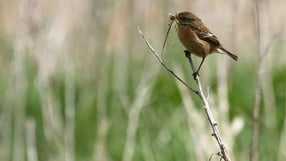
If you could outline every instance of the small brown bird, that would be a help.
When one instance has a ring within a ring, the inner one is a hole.
[[[206,27],[204,25],[200,18],[193,14],[194,13],[186,12],[182,12],[174,16],[170,16],[170,20],[176,22],[178,27],[177,26],[177,30],[178,36],[181,42],[187,49],[185,52],[194,54],[199,57],[202,57],[202,60],[199,66],[199,67],[193,75],[195,77],[198,73],[207,55],[208,55],[215,52],[228,55],[236,61],[239,57],[235,55],[230,52],[223,47],[216,36]]]

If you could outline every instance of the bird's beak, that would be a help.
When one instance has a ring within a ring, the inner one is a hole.
[[[170,13],[169,14],[169,20],[174,21],[176,19],[176,15],[174,15]]]
[[[178,24],[179,23],[178,18],[178,14],[176,13],[175,15],[171,14],[169,14],[169,20],[174,21]]]
[[[179,21],[179,16],[176,12],[175,19],[175,21],[178,25]]]

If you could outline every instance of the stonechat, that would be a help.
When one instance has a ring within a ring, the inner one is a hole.
[[[202,58],[202,60],[197,70],[193,73],[194,78],[198,73],[207,55],[208,55],[215,52],[228,55],[236,61],[239,57],[235,55],[229,51],[224,48],[218,39],[203,23],[201,19],[192,13],[190,12],[182,12],[175,15],[171,15],[170,18],[171,22],[175,21],[177,25],[177,30],[178,36],[181,42],[187,50],[185,50],[186,55],[187,54],[193,54],[197,56]]]

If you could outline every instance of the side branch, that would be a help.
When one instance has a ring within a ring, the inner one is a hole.
[[[175,74],[173,70],[172,70],[165,64],[161,58],[154,49],[144,35],[142,31],[138,28],[138,31],[139,33],[142,37],[149,48],[154,56],[155,56],[162,66],[171,74],[185,86],[191,91],[197,94],[198,94],[198,91],[195,90],[191,87],[177,75]]]

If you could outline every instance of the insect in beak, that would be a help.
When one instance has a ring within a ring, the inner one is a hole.
[[[178,22],[178,14],[172,15],[173,14],[169,14],[169,21],[172,21],[169,23],[173,23],[175,21],[177,24]]]

